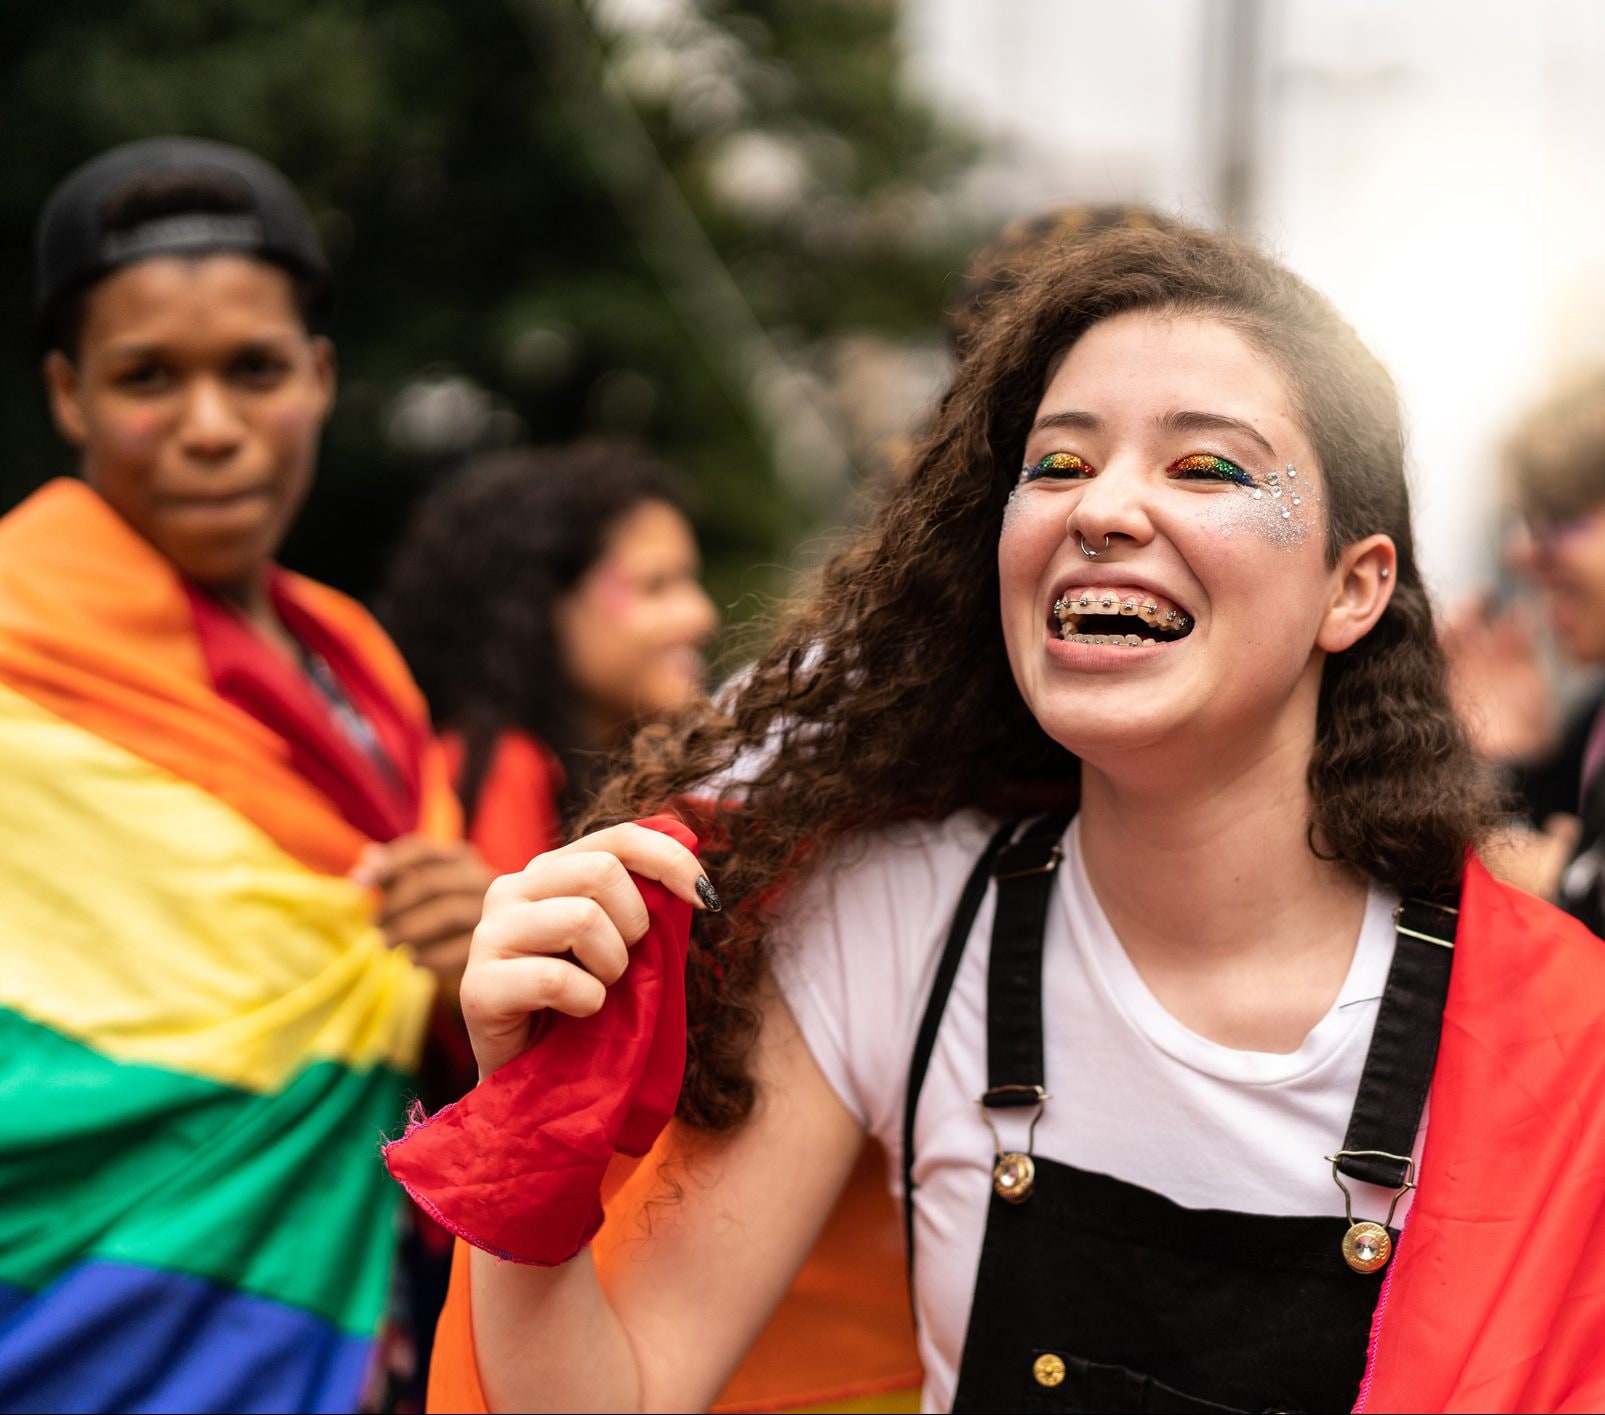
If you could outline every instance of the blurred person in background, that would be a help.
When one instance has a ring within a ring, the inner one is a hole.
[[[703,650],[717,626],[717,611],[699,584],[699,553],[681,480],[638,444],[593,440],[567,446],[491,453],[467,464],[419,505],[393,563],[382,612],[442,727],[473,841],[496,869],[514,874],[535,856],[560,845],[590,802],[600,770],[641,725],[687,707],[704,695]],[[794,1409],[829,1401],[832,1409],[915,1409],[920,1378],[894,1210],[885,1192],[885,1155],[871,1142],[789,1295],[715,1405],[722,1410]],[[609,1180],[612,1193],[633,1166],[622,1160]]]
[[[594,440],[568,446],[491,453],[469,462],[419,504],[393,560],[380,611],[440,724],[471,837],[498,871],[515,870],[557,844],[588,799],[599,766],[625,745],[638,725],[689,703],[704,692],[704,650],[717,625],[717,612],[699,583],[700,555],[677,477],[634,444]]]
[[[1507,772],[1513,803],[1526,819],[1505,831],[1492,858],[1501,874],[1532,892],[1553,899],[1597,933],[1605,932],[1605,693],[1596,683],[1569,716],[1563,715],[1539,649],[1543,631],[1529,605],[1519,602],[1499,608],[1490,599],[1469,605],[1448,620],[1444,634],[1457,702],[1481,755]],[[1569,663],[1586,671],[1605,667],[1605,367],[1570,379],[1531,409],[1516,426],[1505,447],[1505,471],[1522,521],[1505,546],[1509,569],[1536,589],[1556,646]]]
[[[401,1118],[441,977],[454,992],[489,874],[459,836],[459,813],[422,698],[390,641],[358,604],[273,562],[309,487],[335,388],[334,349],[317,331],[331,295],[330,273],[308,213],[284,177],[247,152],[205,141],[160,138],[115,148],[81,167],[55,190],[37,224],[36,298],[50,408],[80,475],[51,481],[0,521],[0,1165],[0,1408],[352,1411],[362,1398],[392,1280],[399,1210],[374,1156],[375,1138]]]

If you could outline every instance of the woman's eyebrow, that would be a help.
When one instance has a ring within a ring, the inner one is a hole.
[[[1103,427],[1102,420],[1094,414],[1082,411],[1071,410],[1047,414],[1036,420],[1032,428],[1033,433],[1046,429],[1061,428],[1095,432]]]
[[[1232,432],[1246,437],[1255,443],[1271,461],[1278,459],[1275,450],[1262,434],[1248,422],[1226,415],[1193,410],[1178,410],[1165,415],[1158,420],[1160,430],[1173,434],[1188,434],[1210,432]],[[1032,433],[1050,429],[1063,428],[1086,432],[1098,432],[1104,428],[1103,420],[1095,414],[1080,410],[1065,410],[1043,415],[1033,424]]]
[[[1256,444],[1270,460],[1277,460],[1277,453],[1261,433],[1250,424],[1226,415],[1189,410],[1170,412],[1158,421],[1162,430],[1173,433],[1234,432],[1246,437]]]

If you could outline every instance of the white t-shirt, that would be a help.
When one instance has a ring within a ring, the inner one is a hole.
[[[1291,1055],[1239,1051],[1208,1041],[1170,1016],[1144,984],[1109,925],[1086,877],[1077,822],[1070,827],[1047,921],[1043,986],[1046,1086],[1051,1096],[1036,1131],[1033,1153],[1141,1186],[1184,1206],[1264,1214],[1344,1216],[1343,1200],[1324,1157],[1341,1147],[1392,956],[1394,898],[1373,887],[1349,972],[1331,1009]],[[775,939],[776,974],[814,1057],[837,1095],[888,1150],[894,1193],[901,1202],[901,1130],[907,1079],[916,1034],[962,887],[996,823],[967,812],[940,822],[897,826],[850,845],[813,873],[787,910]],[[921,1095],[916,1130],[916,1300],[927,1409],[950,1409],[987,1214],[994,1149],[976,1100],[986,1087],[986,980],[995,886],[983,902],[950,995]],[[1004,1148],[1025,1149],[1030,1109],[992,1112]],[[1392,1192],[1352,1181],[1356,1216],[1382,1220]],[[1342,1228],[1332,1236],[1335,1261]]]

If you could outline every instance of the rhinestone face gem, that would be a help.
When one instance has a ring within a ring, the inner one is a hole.
[[[1386,1228],[1371,1221],[1361,1221],[1353,1224],[1345,1234],[1342,1243],[1342,1252],[1345,1262],[1356,1272],[1370,1274],[1385,1267],[1391,1255],[1392,1239]]]
[[[1035,1166],[1031,1156],[1018,1152],[1008,1152],[998,1157],[993,1172],[993,1189],[999,1197],[1010,1203],[1021,1203],[1029,1197],[1034,1187]]]

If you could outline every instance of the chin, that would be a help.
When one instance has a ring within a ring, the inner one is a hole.
[[[257,579],[271,559],[276,546],[271,538],[252,538],[243,544],[159,547],[184,577],[204,589],[225,592],[250,584]]]
[[[1145,709],[1128,712],[1113,707],[1089,709],[1087,703],[1057,704],[1044,711],[1034,711],[1037,722],[1051,739],[1078,757],[1095,765],[1134,751],[1150,751],[1163,744],[1175,742],[1182,726],[1177,716],[1150,705]]]

